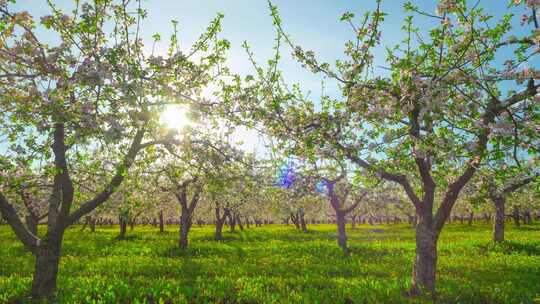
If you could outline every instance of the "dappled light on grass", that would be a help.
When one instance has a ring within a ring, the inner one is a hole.
[[[375,226],[381,231],[373,234],[373,226],[362,225],[350,230],[350,256],[345,256],[335,244],[336,234],[334,225],[312,225],[308,234],[299,233],[292,226],[272,225],[235,232],[224,231],[224,241],[218,243],[212,239],[213,226],[193,227],[191,246],[182,251],[176,245],[177,227],[170,227],[161,235],[155,227],[142,226],[128,234],[126,240],[116,241],[117,227],[99,227],[95,233],[86,232],[80,233],[78,227],[68,230],[61,264],[59,297],[63,303],[96,301],[100,303],[159,301],[166,303],[371,303],[426,303],[427,299],[403,297],[403,291],[409,288],[410,259],[414,256],[414,231],[406,225]],[[440,297],[441,302],[488,303],[527,302],[535,297],[537,292],[536,280],[540,275],[540,267],[537,258],[540,246],[534,230],[524,232],[509,227],[508,238],[517,240],[494,246],[490,240],[490,231],[488,225],[478,225],[469,229],[463,229],[463,225],[451,224],[441,237],[440,250]],[[8,227],[0,225],[0,256],[9,256],[9,263],[0,264],[0,303],[21,298],[28,290],[33,264],[30,256],[23,251]],[[505,283],[500,280],[501,274],[505,275]],[[537,224],[531,227],[540,228]]]

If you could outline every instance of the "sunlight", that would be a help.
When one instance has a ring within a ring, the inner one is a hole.
[[[163,111],[160,116],[160,122],[168,128],[179,130],[179,131],[190,124],[190,121],[187,116],[187,111],[184,107],[177,105],[168,105]]]

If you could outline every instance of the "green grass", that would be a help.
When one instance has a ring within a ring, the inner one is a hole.
[[[177,249],[177,227],[168,227],[166,233],[160,235],[154,227],[137,227],[128,240],[116,241],[117,227],[99,228],[96,233],[80,232],[78,227],[69,228],[65,238],[58,282],[60,303],[427,303],[429,299],[404,297],[404,293],[410,286],[410,276],[414,254],[414,234],[412,229],[404,225],[375,227],[384,231],[371,231],[374,227],[361,226],[357,229],[348,231],[351,257],[344,256],[337,246],[334,225],[312,225],[310,234],[303,234],[290,226],[272,225],[236,233],[224,232],[224,242],[213,241],[213,226],[194,227],[190,236],[190,249],[185,253]],[[497,246],[490,242],[490,227],[476,223],[473,227],[456,224],[446,226],[439,242],[439,255],[437,288],[440,303],[540,303],[540,224],[519,229],[508,227],[506,236],[509,241]],[[22,303],[29,290],[33,268],[33,257],[26,252],[7,226],[0,226],[0,303]]]

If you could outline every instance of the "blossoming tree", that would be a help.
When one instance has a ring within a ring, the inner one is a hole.
[[[167,53],[158,55],[146,52],[141,37],[141,24],[148,13],[136,1],[117,1],[73,2],[73,12],[65,13],[51,4],[52,14],[37,20],[25,11],[14,11],[11,2],[1,0],[0,5],[0,127],[0,173],[0,183],[15,186],[0,188],[0,212],[23,244],[35,256],[36,264],[31,294],[35,299],[54,295],[64,232],[71,225],[106,201],[121,184],[139,154],[157,144],[170,142],[171,136],[159,131],[158,115],[163,102],[198,104],[201,89],[215,78],[214,68],[223,62],[224,51],[228,48],[228,42],[214,38],[219,31],[221,16],[217,17],[197,42],[187,52],[180,49],[175,27]],[[48,184],[46,231],[37,234],[30,221],[23,221],[21,209],[10,199],[25,181],[11,182],[15,177],[9,173],[21,168],[31,176],[40,176],[43,184]],[[77,183],[80,171],[74,170],[77,164],[90,162],[103,151],[113,155],[114,163],[94,162],[94,174],[101,174],[106,182],[96,194],[84,201],[76,201],[82,184]],[[49,32],[52,41],[44,42],[43,31]],[[159,35],[154,35],[155,43],[160,39]]]
[[[188,245],[188,235],[193,222],[194,213],[199,201],[204,194],[205,187],[211,187],[214,181],[230,174],[234,169],[235,162],[241,160],[243,153],[231,146],[227,143],[207,135],[191,134],[184,138],[178,147],[177,152],[172,155],[169,161],[163,162],[166,181],[161,188],[173,193],[181,207],[180,228],[180,234],[179,245],[181,249],[186,249]]]
[[[347,161],[379,178],[396,183],[402,188],[415,209],[418,221],[416,228],[416,253],[412,276],[411,294],[435,293],[435,282],[438,238],[463,188],[476,173],[488,154],[496,153],[500,148],[494,131],[505,128],[504,112],[514,116],[525,111],[538,111],[538,85],[533,79],[539,77],[533,67],[540,43],[540,30],[512,29],[512,15],[508,14],[496,22],[478,5],[470,7],[465,0],[441,0],[436,14],[423,11],[409,3],[404,6],[411,16],[405,20],[403,42],[388,50],[384,76],[374,74],[373,49],[380,44],[380,25],[385,16],[378,8],[356,22],[354,14],[345,13],[341,19],[352,27],[354,39],[345,44],[345,59],[340,59],[333,65],[318,60],[313,51],[307,51],[295,44],[285,32],[276,7],[270,4],[277,35],[276,54],[266,69],[253,62],[258,74],[237,80],[225,91],[231,104],[249,113],[248,117],[264,125],[270,135],[280,139],[281,146],[290,154],[313,159],[329,157]],[[340,99],[323,94],[320,99],[314,100],[302,92],[299,85],[290,86],[285,83],[278,67],[281,43],[292,48],[294,57],[309,71],[320,74],[338,84]],[[538,130],[538,116],[533,115],[519,122],[531,130]],[[434,24],[432,28],[419,30],[415,25],[414,18],[425,18]],[[527,18],[533,26],[537,26],[536,1],[527,1],[528,8],[535,12]],[[505,85],[510,80],[517,80],[517,85],[510,90]],[[254,57],[246,44],[248,55]]]

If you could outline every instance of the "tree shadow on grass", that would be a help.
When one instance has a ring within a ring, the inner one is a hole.
[[[383,257],[386,257],[394,259],[397,258],[402,258],[406,261],[409,262],[408,254],[413,254],[407,250],[403,248],[375,248],[368,246],[364,246],[359,244],[355,244],[349,247],[350,257],[355,258],[361,258],[369,260],[377,260]]]
[[[67,240],[63,242],[62,250],[63,254],[67,254],[77,256],[94,256],[97,252],[101,252],[106,251],[112,247],[118,244],[118,240],[108,238],[100,237],[94,239],[90,241],[87,239],[82,242],[78,242],[75,240]],[[90,251],[89,247],[93,247]],[[89,246],[89,241],[92,246]]]
[[[513,241],[506,241],[498,243],[491,242],[484,244],[477,245],[477,248],[481,254],[487,255],[490,251],[491,252],[506,254],[514,254],[516,253],[521,254],[525,254],[531,256],[536,256],[540,255],[540,242],[529,242],[525,243]]]
[[[121,237],[119,236],[117,236],[115,237],[114,240],[119,242],[126,241],[133,241],[140,240],[140,237],[137,235],[132,234]]]
[[[228,246],[233,248],[236,252],[236,256],[239,257],[245,257],[246,255],[246,254],[245,250],[241,247],[237,245],[232,244],[228,244]]]
[[[198,251],[191,247],[185,248],[181,248],[177,245],[173,246],[171,246],[166,248],[158,253],[158,257],[177,258],[183,258],[197,255]]]
[[[207,235],[197,238],[197,240],[221,242],[223,243],[237,241],[246,242],[258,242],[277,241],[292,242],[318,240],[324,239],[329,240],[336,238],[335,232],[310,230],[306,233],[299,231],[291,230],[269,231],[271,232],[260,230],[252,229],[248,229],[243,231],[223,231],[222,240],[216,241],[214,235]]]
[[[227,259],[242,257],[245,257],[247,254],[245,249],[238,245],[233,243],[226,243],[217,241],[213,241],[208,243],[200,242],[191,244],[187,249],[181,249],[178,245],[168,246],[155,252],[156,257],[167,258],[208,258],[219,257]]]
[[[519,263],[513,264],[503,260],[495,258],[488,268],[480,264],[475,266],[474,262],[469,263],[469,267],[464,267],[455,263],[447,263],[438,270],[438,276],[445,276],[439,279],[443,283],[438,286],[444,286],[447,295],[448,303],[454,303],[459,297],[460,303],[505,303],[510,299],[515,300],[515,303],[537,303],[532,300],[532,296],[538,292],[537,281],[540,269],[536,268],[531,265]],[[480,299],[486,299],[482,302]],[[449,299],[456,298],[452,301]],[[516,256],[517,259],[521,258]]]
[[[188,258],[184,258],[181,263],[180,268],[183,275],[184,273],[184,278],[185,282],[191,285],[195,283],[199,274],[201,273],[202,267],[192,259]]]
[[[524,225],[519,227],[514,227],[515,230],[524,231],[540,231],[540,226],[533,225],[535,226],[528,225]]]

